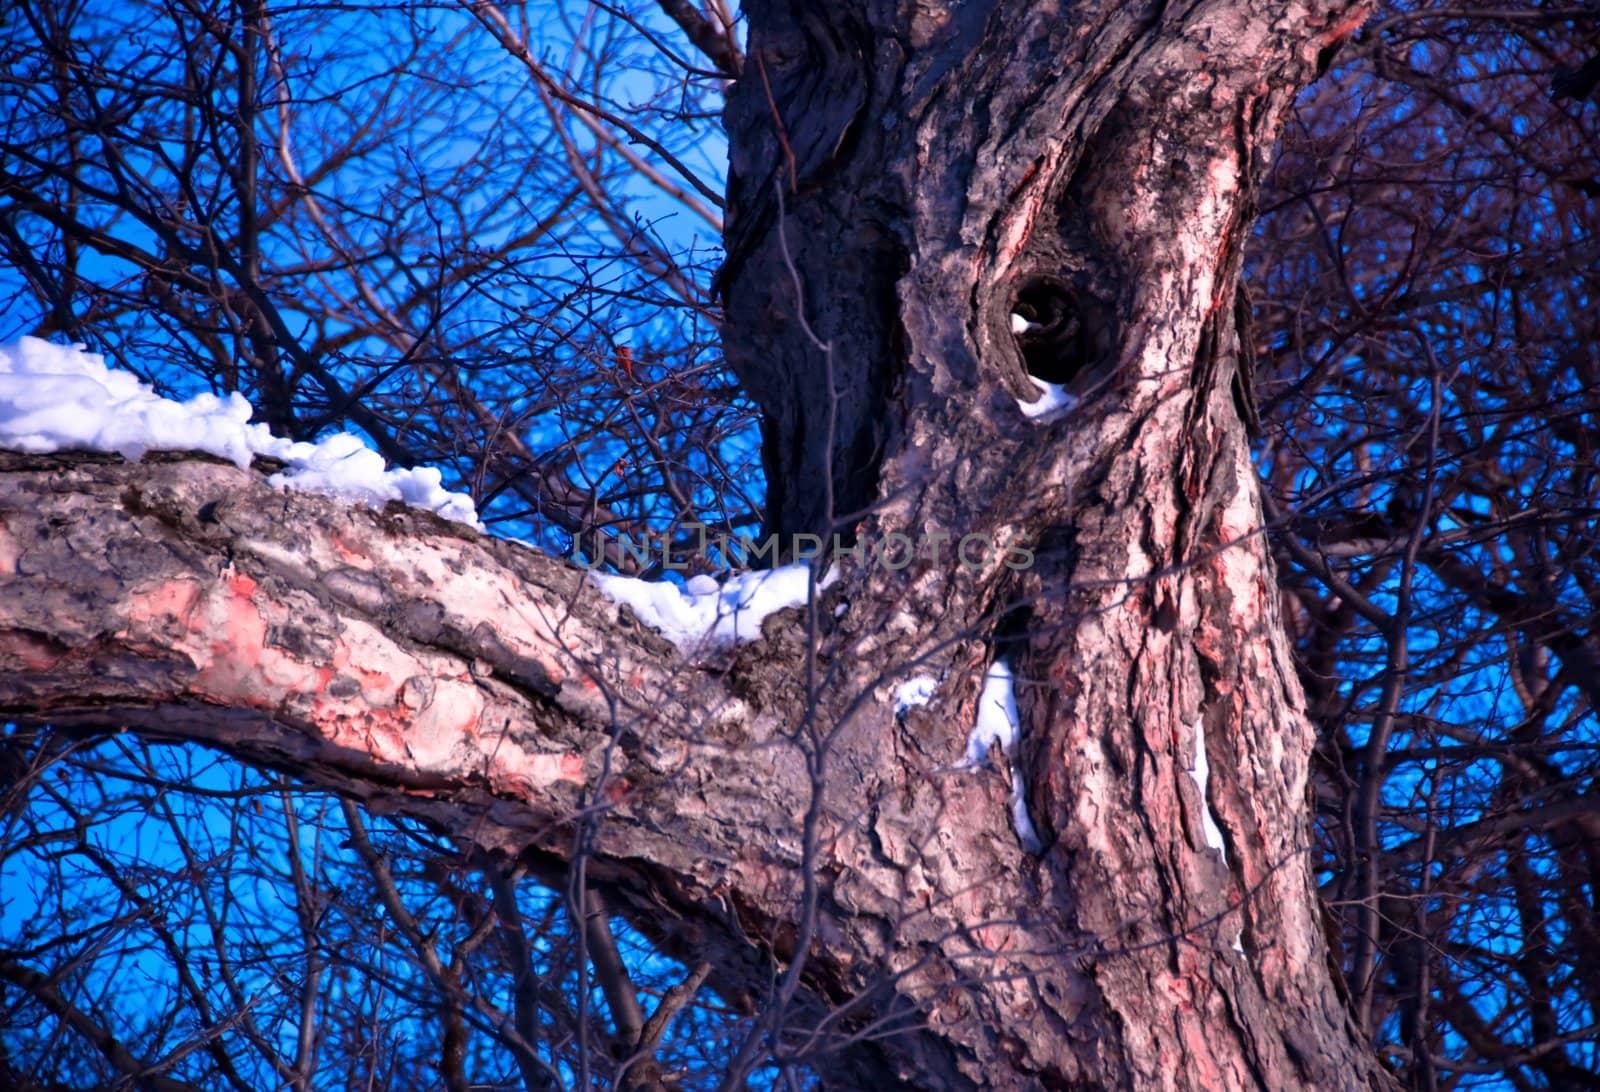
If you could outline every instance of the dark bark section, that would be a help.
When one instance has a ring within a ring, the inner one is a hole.
[[[718,279],[729,319],[724,338],[726,357],[763,412],[763,453],[768,485],[767,533],[826,532],[874,500],[877,467],[890,437],[891,418],[884,413],[898,365],[896,285],[906,262],[891,219],[905,203],[900,180],[882,168],[894,148],[894,102],[903,67],[903,54],[883,11],[779,2],[744,5],[751,26],[746,74],[729,92],[725,120],[731,143],[727,259]]]

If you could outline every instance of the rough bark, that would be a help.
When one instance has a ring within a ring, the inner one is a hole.
[[[1022,575],[929,564],[867,574],[863,601],[895,605],[899,628],[856,611],[844,624],[879,660],[962,664],[942,651],[982,637],[1020,668],[1031,814],[1052,843],[1032,876],[992,904],[1043,909],[1007,941],[1017,951],[1120,950],[1042,977],[1022,958],[1015,993],[996,988],[965,1012],[937,1008],[936,1023],[976,1020],[1017,1070],[1049,1083],[1150,1087],[1342,1087],[1381,1079],[1350,1031],[1327,971],[1304,852],[1306,763],[1311,737],[1280,629],[1236,383],[1235,295],[1252,185],[1289,98],[1364,15],[1357,4],[1216,2],[1174,9],[1162,4],[830,5],[825,14],[780,0],[750,6],[749,72],[730,98],[729,357],[766,411],[772,530],[858,532],[869,543],[901,531],[924,545],[970,534],[1035,543],[1040,563]],[[1199,732],[1211,762],[1210,802],[1227,840],[1226,866],[1201,838],[1201,803],[1187,777]],[[1024,418],[1014,400],[1035,398],[1028,373],[1074,393],[1079,407],[1046,426]],[[1014,310],[1049,321],[1046,344],[1009,332]],[[975,872],[1004,873],[1000,858]]]
[[[489,848],[559,861],[590,845],[589,878],[665,947],[710,956],[718,989],[792,1032],[780,1042],[837,1049],[837,1087],[1363,1089],[1385,1081],[1334,991],[1307,862],[1306,774],[1311,738],[1285,644],[1245,435],[1234,393],[1233,298],[1251,181],[1284,105],[1358,15],[1347,3],[1055,4],[1031,3],[748,5],[751,49],[730,103],[729,356],[765,412],[772,530],[910,535],[921,551],[907,568],[854,561],[813,613],[774,620],[761,643],[694,663],[605,603],[571,566],[396,508],[379,514],[270,490],[255,475],[208,461],[4,457],[0,485],[0,715],[202,741],[442,825]],[[957,770],[984,669],[999,654],[1015,666],[1026,732],[1020,763],[1043,853],[1025,853],[1011,824],[1006,773]],[[1042,425],[1021,415],[1028,365],[1080,397],[1072,413]],[[956,563],[955,542],[967,534],[1032,545],[1033,567]],[[942,679],[933,702],[896,719],[893,686],[914,673]],[[1055,318],[1049,344],[1018,344],[1008,324],[1016,307]],[[1205,802],[1189,774],[1200,737],[1213,770]],[[1225,836],[1226,859],[1204,837],[1207,803]]]

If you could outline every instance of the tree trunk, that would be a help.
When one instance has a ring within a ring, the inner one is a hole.
[[[965,858],[938,895],[978,904],[922,931],[961,979],[960,942],[938,941],[940,925],[969,930],[974,916],[1019,919],[964,939],[999,982],[958,1002],[923,999],[938,1026],[981,1060],[967,1072],[998,1084],[995,1051],[1021,1080],[1114,1087],[1348,1087],[1379,1079],[1333,991],[1305,852],[1309,839],[1304,795],[1311,735],[1279,622],[1236,382],[1235,296],[1253,186],[1286,104],[1363,15],[1357,5],[1220,0],[1176,13],[1162,4],[1060,6],[1036,1],[975,5],[797,4],[749,3],[748,72],[729,100],[731,160],[727,355],[765,411],[770,531],[858,534],[869,549],[902,533],[919,545],[919,561],[903,571],[869,565],[860,599],[884,610],[853,610],[844,626],[870,663],[920,663],[968,677],[991,655],[1007,655],[1022,684],[1028,807],[1049,844],[1040,861],[1008,866],[1007,851]],[[917,888],[923,830],[917,823],[874,843],[890,900]],[[953,542],[1028,542],[1037,560],[1027,571],[948,563]],[[1039,397],[1029,376],[1063,386],[1076,405],[1055,418],[1028,418],[1017,403]],[[929,760],[952,754],[960,741],[917,727]],[[1200,747],[1214,772],[1205,801],[1189,776]],[[1226,840],[1221,854],[1204,837],[1208,802]],[[917,785],[909,763],[886,784]],[[1016,312],[1040,326],[1012,336]]]
[[[1386,1079],[1335,993],[1308,862],[1307,766],[1311,737],[1286,646],[1235,386],[1234,297],[1253,181],[1286,103],[1358,17],[1347,3],[1107,4],[1069,12],[1029,3],[749,5],[750,57],[727,111],[733,154],[726,291],[728,356],[765,412],[771,529],[854,539],[840,582],[757,644],[693,663],[602,598],[571,566],[410,512],[373,513],[268,489],[258,476],[206,460],[0,457],[0,716],[201,741],[436,823],[484,846],[552,864],[591,851],[586,876],[667,951],[708,955],[723,996],[761,1011],[772,1052],[812,1058],[834,1087],[1273,1089],[1381,1088]],[[1015,764],[1042,847],[1025,847],[1013,820],[1009,771],[961,767],[985,672],[997,657],[1012,665],[1025,735]],[[1077,399],[1069,413],[1029,419],[1030,369]],[[940,680],[931,702],[896,715],[895,686],[918,674]],[[916,546],[909,565],[883,564],[895,534]],[[1192,772],[1201,754],[1212,772],[1203,797]],[[1040,324],[1019,338],[1010,331],[1017,310]]]

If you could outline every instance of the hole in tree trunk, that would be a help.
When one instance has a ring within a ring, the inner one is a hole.
[[[1051,278],[1039,278],[1026,282],[1021,288],[1013,305],[1011,324],[1027,373],[1038,381],[1065,386],[1083,372],[1092,361],[1083,321],[1074,293],[1065,285]]]

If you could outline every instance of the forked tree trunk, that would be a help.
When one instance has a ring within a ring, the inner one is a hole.
[[[1189,6],[972,2],[955,4],[749,4],[750,60],[728,108],[734,172],[726,288],[729,356],[766,413],[773,531],[839,533],[864,549],[807,616],[768,626],[766,640],[708,662],[689,662],[600,598],[572,567],[411,514],[370,513],[269,490],[255,476],[202,460],[0,459],[0,715],[206,741],[552,867],[591,851],[585,875],[668,951],[711,956],[720,992],[765,1014],[765,1049],[812,1058],[833,1087],[1333,1090],[1382,1086],[1386,1079],[1336,996],[1308,865],[1307,762],[1311,740],[1285,642],[1235,387],[1234,296],[1252,182],[1286,103],[1357,16],[1351,6],[1221,0]],[[985,669],[1001,656],[1014,668],[1025,735],[1017,764],[1040,851],[1018,838],[1006,770],[960,768]],[[1028,366],[1076,396],[1070,413],[1030,420]],[[895,713],[896,685],[918,674],[940,680],[930,703]],[[920,549],[903,568],[874,553],[898,533]],[[1009,324],[1019,309],[1047,328],[1019,342]],[[1210,761],[1206,799],[1191,774],[1199,751]],[[1225,849],[1208,844],[1208,804]],[[1035,562],[992,548],[1015,540]]]

